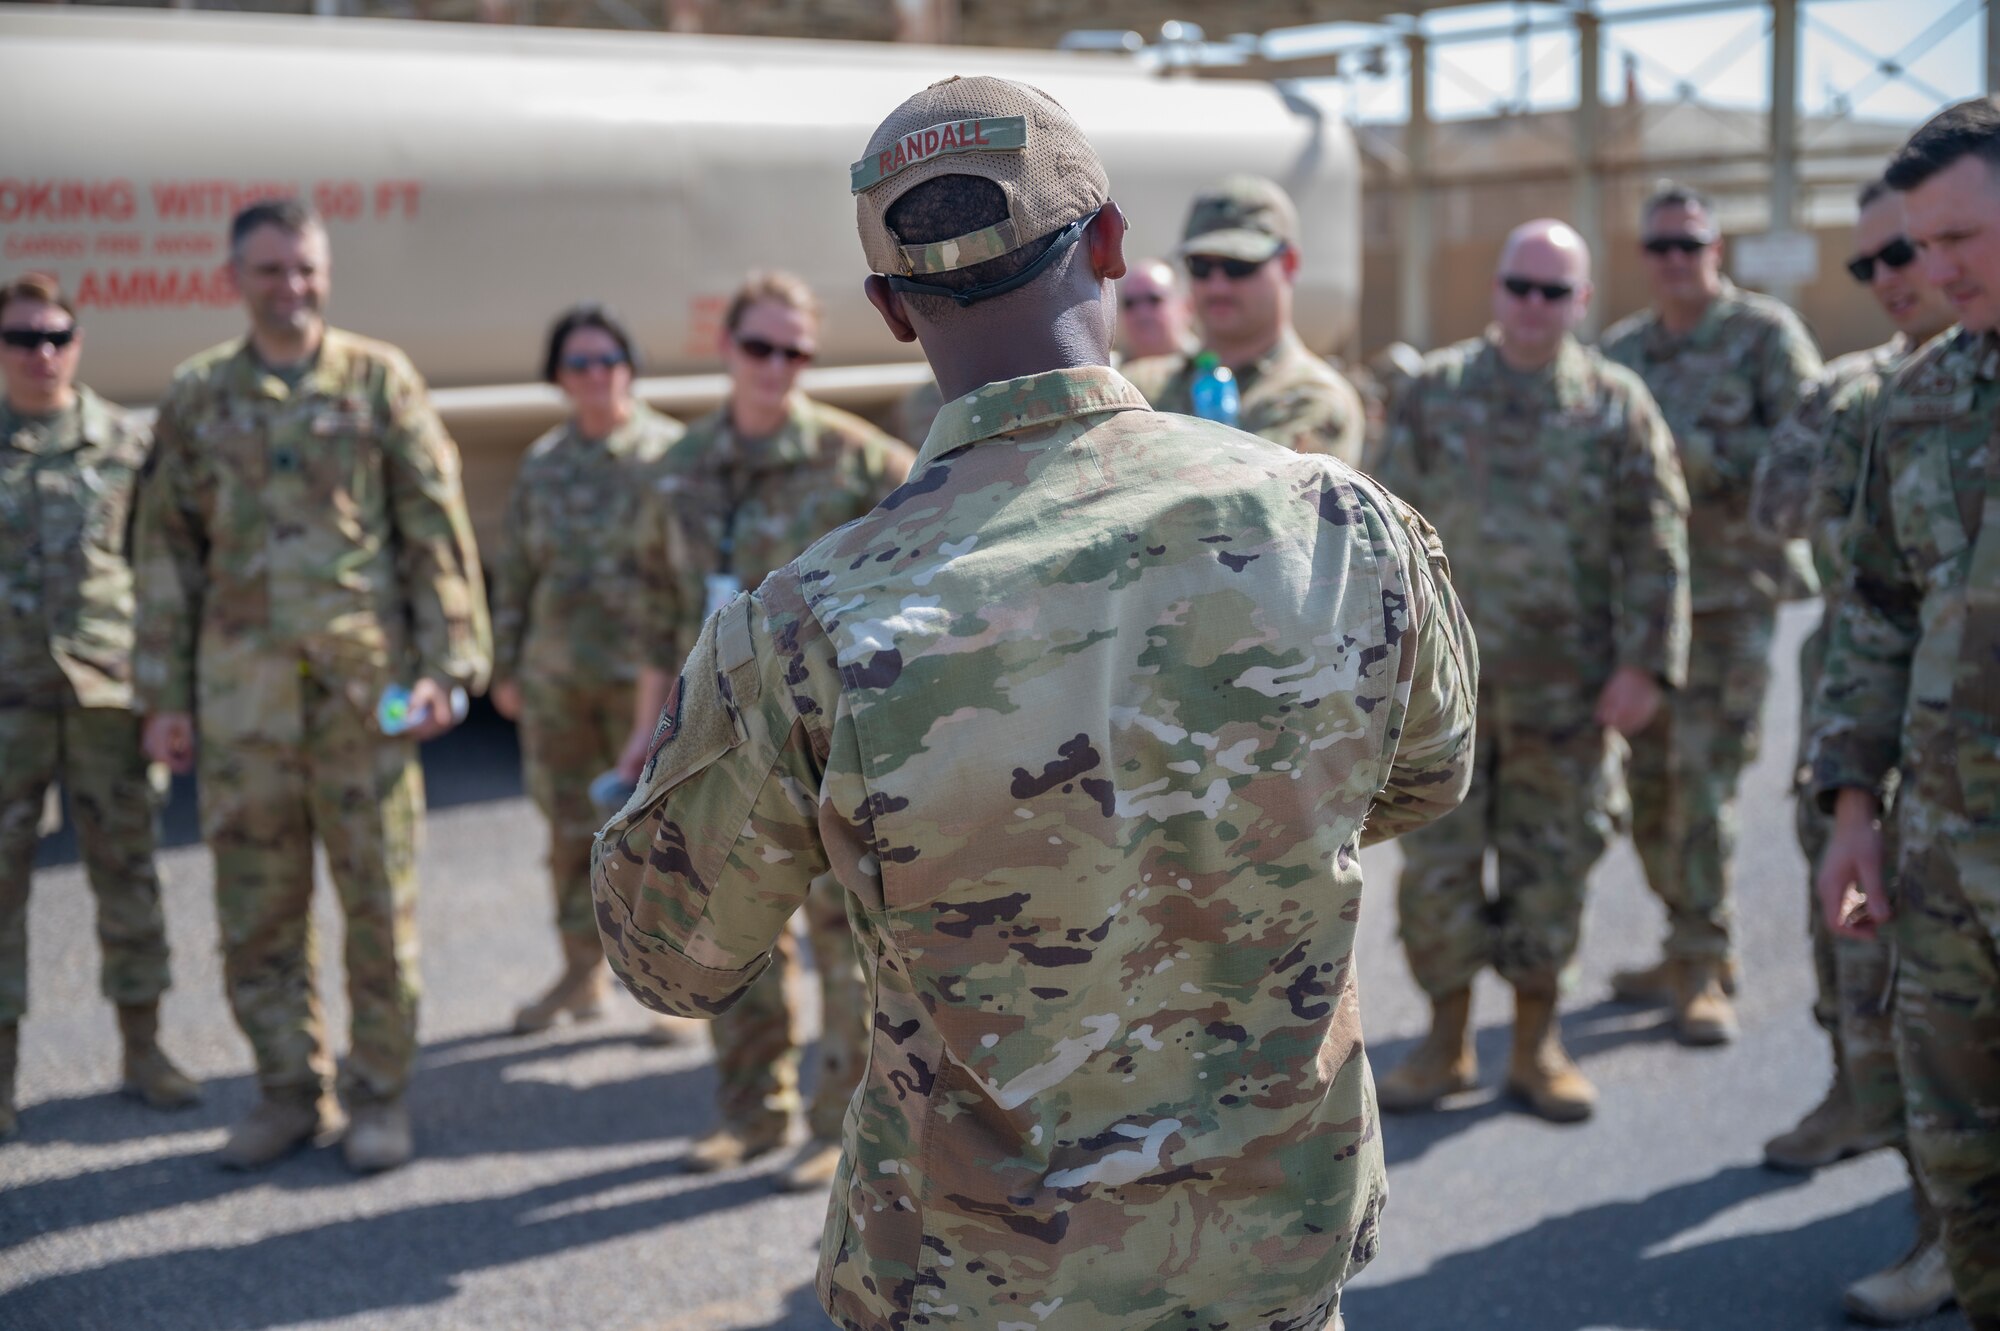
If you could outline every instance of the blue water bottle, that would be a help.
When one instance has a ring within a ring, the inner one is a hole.
[[[422,723],[424,717],[411,709],[411,691],[405,686],[392,683],[385,688],[378,702],[377,721],[382,734],[386,736],[402,735]],[[463,687],[454,686],[450,695],[450,704],[454,722],[463,722],[469,710],[469,700]]]
[[[1240,400],[1239,389],[1232,371],[1221,364],[1215,353],[1203,352],[1195,358],[1196,374],[1191,388],[1192,405],[1196,416],[1234,427],[1238,425]]]

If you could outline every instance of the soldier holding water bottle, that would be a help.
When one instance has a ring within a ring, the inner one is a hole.
[[[326,326],[330,252],[323,223],[293,199],[253,203],[231,223],[231,270],[251,320],[248,336],[197,355],[179,369],[160,411],[137,524],[137,694],[148,755],[183,772],[199,767],[203,830],[214,854],[227,997],[254,1051],[261,1099],[221,1148],[223,1165],[259,1168],[338,1126],[312,973],[313,841],[323,843],[343,910],[352,1032],[339,1083],[350,1121],[342,1146],[349,1167],[364,1173],[402,1165],[414,1149],[403,1094],[415,1058],[417,1005],[416,852],[424,798],[415,742],[448,731],[490,670],[490,642],[480,568],[460,482],[458,455],[409,360],[395,348]]]
[[[1193,201],[1177,253],[1185,265],[1203,344],[1194,356],[1155,356],[1127,363],[1123,372],[1155,408],[1228,423],[1300,452],[1328,454],[1352,465],[1360,461],[1367,422],[1359,394],[1330,364],[1306,348],[1292,326],[1293,287],[1300,265],[1298,213],[1278,184],[1255,176],[1232,177]]]

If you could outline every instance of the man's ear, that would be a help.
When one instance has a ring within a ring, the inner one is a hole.
[[[900,342],[916,342],[917,336],[900,296],[883,275],[871,274],[864,282],[864,291],[869,301],[877,310],[891,334]]]
[[[1287,280],[1295,280],[1300,264],[1300,257],[1296,248],[1288,244],[1283,247],[1278,256],[1281,269]]]
[[[1087,229],[1086,239],[1093,272],[1100,281],[1111,281],[1124,277],[1128,271],[1124,250],[1124,240],[1129,228],[1127,219],[1115,201],[1106,200]]]

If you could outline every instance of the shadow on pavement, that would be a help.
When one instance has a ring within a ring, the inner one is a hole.
[[[1844,1266],[1844,1255],[1878,1249],[1884,1264],[1896,1256],[1912,1231],[1906,1202],[1898,1195],[1794,1229],[1690,1241],[1681,1238],[1732,1207],[1804,1182],[1752,1166],[1738,1166],[1640,1199],[1597,1206],[1553,1219],[1477,1251],[1444,1257],[1423,1272],[1390,1284],[1352,1289],[1342,1301],[1349,1326],[1409,1329],[1478,1327],[1483,1331],[1572,1331],[1602,1327],[1674,1328],[1689,1331],[1762,1331],[1846,1326],[1838,1306],[1838,1290],[1862,1273]],[[1818,1319],[1801,1321],[1799,1309],[1824,1308]]]
[[[467,721],[447,735],[421,748],[428,808],[439,809],[520,795],[523,791],[516,727],[499,715],[485,698],[473,699]],[[174,778],[167,805],[159,816],[159,848],[164,849],[200,843],[196,781],[191,775]],[[47,868],[74,863],[78,857],[74,823],[66,815],[62,829],[38,843],[35,868]]]
[[[7,1295],[6,1324],[16,1328],[158,1325],[169,1308],[174,1324],[227,1331],[295,1325],[443,1302],[455,1296],[464,1275],[639,1233],[768,1197],[771,1183],[760,1175],[690,1183],[659,1196],[653,1186],[681,1178],[673,1162],[648,1162],[591,1173],[500,1196],[417,1206],[391,1214],[345,1219],[240,1245],[183,1250],[54,1275],[25,1284]],[[645,1198],[613,1202],[603,1199],[634,1187],[648,1190]]]
[[[715,1076],[711,1064],[666,1071],[661,1065],[677,1055],[637,1045],[629,1032],[565,1038],[566,1030],[551,1037],[472,1036],[425,1045],[408,1094],[420,1160],[610,1147],[693,1136],[708,1126]],[[354,1185],[336,1150],[307,1150],[249,1176],[222,1170],[211,1159],[224,1130],[250,1109],[257,1095],[253,1078],[241,1076],[206,1083],[204,1104],[190,1110],[163,1115],[111,1093],[28,1105],[21,1116],[22,1140],[107,1144],[176,1134],[190,1138],[184,1151],[82,1175],[25,1183],[0,1192],[0,1252],[42,1235],[219,1198],[255,1184],[302,1191]],[[623,1048],[629,1075],[580,1087],[557,1078],[565,1061],[618,1055]],[[546,1080],[535,1076],[537,1063],[548,1067]]]
[[[1382,1114],[1385,1161],[1390,1167],[1419,1159],[1439,1143],[1502,1114],[1529,1114],[1502,1091],[1511,1040],[1511,1024],[1505,1021],[1477,1028],[1473,1038],[1482,1082],[1477,1090],[1448,1098],[1438,1110]],[[1586,1069],[1590,1058],[1627,1044],[1673,1038],[1664,1023],[1664,1012],[1639,1009],[1609,999],[1562,1016],[1563,1042],[1575,1060]],[[1420,1042],[1421,1037],[1412,1036],[1368,1046],[1369,1060],[1377,1077],[1402,1062]]]

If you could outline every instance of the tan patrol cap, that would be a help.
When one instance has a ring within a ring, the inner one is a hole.
[[[1283,188],[1269,179],[1245,175],[1231,177],[1193,200],[1184,229],[1184,239],[1175,252],[1181,256],[1195,254],[1257,262],[1266,261],[1287,245],[1296,249],[1299,227],[1295,206]]]
[[[865,156],[851,166],[851,191],[856,197],[859,234],[869,265],[875,273],[908,277],[953,271],[995,259],[1092,214],[1109,199],[1108,179],[1098,155],[1065,109],[1041,90],[998,77],[953,77],[932,85],[904,102],[873,133]],[[966,235],[929,244],[904,244],[885,221],[889,208],[914,186],[945,174],[965,174],[995,181],[1007,196],[1009,217],[1000,223]]]

